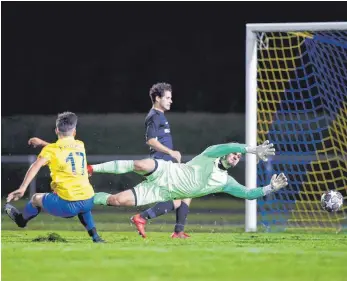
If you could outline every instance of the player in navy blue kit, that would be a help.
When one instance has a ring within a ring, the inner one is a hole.
[[[179,151],[174,150],[170,127],[164,113],[170,109],[172,102],[172,88],[170,84],[164,83],[157,83],[152,86],[149,93],[153,106],[146,117],[145,121],[146,135],[145,133],[146,142],[150,147],[150,158],[159,159],[181,163],[181,155]],[[182,200],[176,200],[159,203],[145,211],[132,217],[132,222],[137,226],[146,224],[147,220],[160,216],[176,209],[176,222],[174,231],[171,237],[174,238],[187,238],[190,236],[183,232],[189,210],[191,199],[184,199]]]

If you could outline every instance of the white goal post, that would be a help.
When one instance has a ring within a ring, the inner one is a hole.
[[[254,146],[257,144],[257,40],[256,33],[263,32],[315,31],[338,30],[347,30],[347,22],[318,22],[314,23],[278,23],[256,24],[247,24],[246,27],[246,117],[246,144]],[[245,232],[253,232],[257,231],[257,200],[246,200],[245,227]],[[256,156],[248,154],[246,156],[246,176],[245,181],[247,188],[255,188],[257,185],[257,169]]]

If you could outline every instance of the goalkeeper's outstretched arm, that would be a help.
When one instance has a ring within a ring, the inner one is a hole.
[[[249,153],[256,154],[258,158],[262,160],[267,161],[267,157],[271,155],[275,155],[275,148],[274,148],[272,143],[269,143],[269,141],[265,141],[264,143],[260,145],[255,147],[247,146],[246,144],[232,143],[223,144],[215,145],[208,147],[202,154],[209,157],[221,157],[227,155],[231,153],[243,153],[241,154]]]
[[[221,157],[228,154],[233,153],[240,153],[244,154],[248,151],[246,151],[246,146],[245,144],[233,143],[228,143],[224,144],[214,145],[207,148],[203,153],[203,155],[210,157]]]
[[[223,188],[222,192],[226,193],[233,196],[240,198],[251,200],[264,196],[283,188],[288,185],[287,179],[285,175],[282,173],[277,176],[276,174],[273,175],[269,185],[263,187],[259,187],[251,189],[249,189],[242,185],[237,182],[236,180],[229,176],[227,185]]]

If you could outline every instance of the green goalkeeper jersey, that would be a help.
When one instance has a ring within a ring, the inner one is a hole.
[[[163,163],[165,172],[164,181],[160,185],[168,184],[168,188],[171,194],[171,198],[178,199],[200,197],[208,194],[222,192],[224,187],[228,185],[230,188],[234,185],[240,186],[240,184],[234,179],[228,175],[227,171],[219,168],[220,157],[224,156],[231,153],[246,153],[246,145],[235,143],[229,143],[227,144],[215,145],[210,147],[187,163],[185,164],[177,164],[170,162]]]

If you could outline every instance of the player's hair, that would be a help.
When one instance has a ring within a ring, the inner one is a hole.
[[[71,112],[65,112],[58,114],[56,121],[56,127],[58,130],[60,135],[65,136],[73,135],[72,134],[74,129],[76,128],[78,119],[76,114]]]
[[[153,85],[150,90],[149,95],[153,104],[155,103],[157,95],[159,97],[163,97],[165,91],[169,91],[172,92],[172,87],[170,84],[162,82],[161,82]]]

